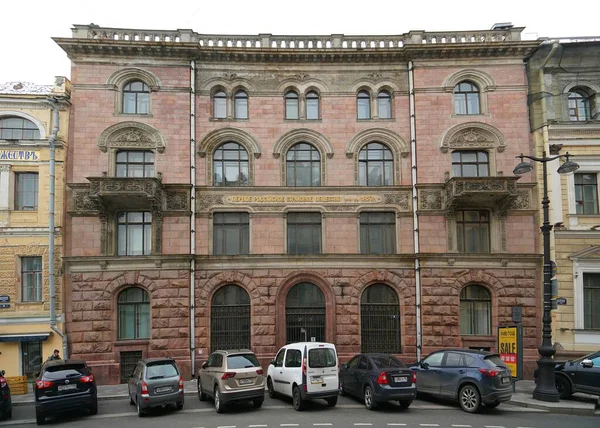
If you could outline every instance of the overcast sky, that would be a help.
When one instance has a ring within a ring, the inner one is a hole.
[[[71,37],[71,24],[95,24],[105,27],[152,29],[167,29],[190,28],[199,33],[210,34],[248,34],[270,33],[275,35],[332,34],[362,35],[400,34],[413,30],[437,31],[490,29],[494,23],[511,22],[516,26],[526,27],[522,36],[531,40],[539,37],[600,36],[598,25],[600,6],[599,0],[581,0],[570,4],[578,10],[569,10],[568,3],[556,0],[451,1],[445,0],[376,0],[372,1],[356,0],[210,0],[173,0],[169,1],[109,0],[3,0],[0,6],[0,38],[1,44],[0,83],[18,81],[51,84],[54,76],[70,76],[70,63],[66,55],[50,37]]]

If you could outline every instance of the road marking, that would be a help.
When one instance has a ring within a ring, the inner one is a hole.
[[[486,426],[488,425],[484,426],[486,428],[506,428],[503,426]]]
[[[297,424],[288,423],[284,424],[280,424],[281,427],[291,427],[300,426]]]
[[[458,428],[471,428],[471,425],[464,425],[454,424],[450,426],[453,426],[451,427]]]
[[[429,427],[437,427],[440,425],[438,424],[419,424],[420,426]]]
[[[313,423],[313,426],[332,426],[332,423]]]
[[[386,425],[391,426],[406,426],[406,424],[402,423],[389,423]]]
[[[247,427],[252,428],[267,427],[269,426],[265,424],[260,424],[262,425],[250,425]]]
[[[354,423],[354,426],[372,426],[372,423]]]

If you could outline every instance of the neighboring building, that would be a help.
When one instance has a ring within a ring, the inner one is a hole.
[[[412,32],[398,36],[205,36],[188,30],[156,31],[105,28],[75,25],[72,38],[55,39],[73,61],[73,99],[71,134],[65,274],[68,289],[67,322],[73,357],[87,358],[101,382],[125,380],[137,358],[165,355],[177,358],[186,375],[213,349],[251,347],[265,365],[285,342],[322,339],[336,344],[342,361],[359,351],[394,352],[409,361],[441,347],[497,348],[497,326],[512,323],[513,307],[522,309],[525,374],[530,375],[538,356],[541,275],[535,182],[520,183],[511,173],[519,153],[532,151],[527,112],[527,83],[523,61],[539,43],[520,41],[521,28],[506,27],[474,32]]]
[[[17,82],[0,84],[0,343],[0,366],[8,376],[26,375],[31,379],[42,363],[56,349],[63,350],[63,341],[60,334],[65,332],[62,279],[60,271],[63,252],[65,171],[68,138],[70,81],[63,77],[56,77],[54,85],[39,85]],[[56,125],[59,129],[55,139],[55,204],[54,217],[55,229],[54,262],[55,284],[55,330],[51,313],[49,241],[50,164],[51,152],[49,140]],[[54,122],[53,108],[59,109],[59,123]]]
[[[598,176],[600,172],[600,70],[600,38],[558,39],[545,41],[528,61],[528,73],[531,84],[530,95],[531,119],[536,155],[541,156],[544,150],[550,155],[570,153],[571,159],[581,166],[572,176],[562,177],[556,172],[559,165],[558,159],[548,164],[547,178],[550,200],[550,223],[554,226],[553,233],[552,258],[557,265],[558,295],[553,316],[552,333],[558,357],[578,355],[597,350],[600,345],[600,229],[600,222]],[[540,167],[537,172],[541,183],[542,171]]]

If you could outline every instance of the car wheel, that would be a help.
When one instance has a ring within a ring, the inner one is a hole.
[[[202,391],[202,387],[200,379],[198,379],[197,388],[198,386],[198,395],[199,401],[206,401],[207,399],[207,395]]]
[[[568,398],[572,395],[570,382],[562,376],[556,376],[555,378],[555,382],[557,390],[561,399],[566,399]]]
[[[89,411],[90,415],[96,415],[98,412],[98,404],[97,402],[90,406]]]
[[[364,392],[364,399],[365,407],[369,410],[374,410],[377,406],[377,404],[374,399],[374,396],[372,388],[370,386],[366,386]]]
[[[182,410],[184,406],[184,405],[183,401],[179,401],[177,402],[176,403],[176,410]]]
[[[44,413],[41,412],[36,410],[36,421],[37,425],[44,425],[45,423],[45,418],[46,420]]]
[[[267,381],[268,394],[270,398],[272,398],[276,397],[277,394],[276,393],[274,390],[271,378],[269,377]]]
[[[253,402],[254,407],[256,408],[260,408],[262,405],[264,401],[264,399],[254,399]]]
[[[485,403],[485,406],[488,408],[495,408],[499,406],[500,405],[500,401],[496,400],[496,401],[489,403]]]
[[[214,403],[215,409],[217,413],[222,413],[223,411],[223,405],[221,401],[220,392],[218,386],[216,386],[214,392]]]
[[[329,407],[335,407],[338,401],[338,396],[334,396],[336,397],[331,397],[326,399],[326,401]]]
[[[292,395],[293,401],[293,405],[296,411],[300,411],[304,409],[305,405],[304,401],[303,400],[299,389],[298,386],[294,386]]]
[[[466,412],[471,413],[475,413],[479,411],[481,404],[481,399],[480,394],[478,390],[474,385],[469,384],[464,386],[460,389],[459,396],[459,403],[462,409]]]
[[[401,409],[406,409],[411,405],[412,401],[413,400],[399,400],[399,405]]]
[[[136,408],[138,416],[141,417],[145,416],[145,411],[141,408],[140,404],[140,400],[138,397],[136,400]]]
[[[339,383],[339,395],[341,396],[345,396],[346,394],[346,392],[345,392],[342,380],[340,380]]]

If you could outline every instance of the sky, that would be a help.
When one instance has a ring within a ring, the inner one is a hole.
[[[451,1],[445,0],[375,0],[371,1],[353,0],[234,0],[218,1],[195,0],[147,1],[131,0],[3,0],[0,6],[0,53],[0,83],[15,82],[30,82],[38,84],[52,84],[56,75],[70,77],[70,60],[50,37],[71,37],[72,24],[96,24],[102,27],[172,30],[190,28],[200,34],[234,34],[257,35],[262,32],[276,35],[328,35],[332,34],[365,35],[401,34],[414,30],[436,31],[489,30],[494,23],[510,22],[516,27],[526,27],[522,34],[522,39],[533,40],[542,37],[571,37],[600,36],[597,19],[585,20],[575,17],[583,15],[597,17],[600,12],[600,3],[596,0],[578,0],[577,11],[568,11],[564,2],[556,0]]]

